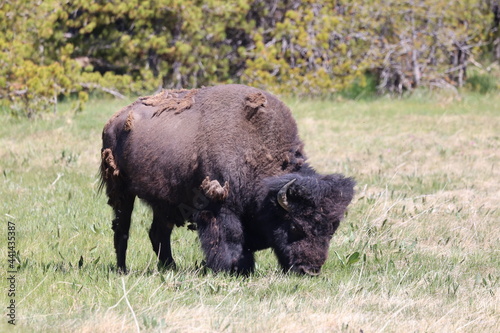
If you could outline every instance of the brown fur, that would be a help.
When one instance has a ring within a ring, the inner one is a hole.
[[[265,107],[267,104],[267,100],[265,96],[262,92],[256,92],[258,93],[253,93],[248,95],[245,99],[245,103],[247,107],[254,108]]]
[[[200,187],[208,198],[217,201],[222,201],[226,199],[229,193],[229,183],[226,181],[223,188],[221,185],[218,180],[213,180],[211,181],[209,176],[207,176],[203,181]]]
[[[125,106],[113,114],[109,120],[106,123],[104,127],[104,131],[114,124],[120,116],[126,112],[127,111],[132,110],[135,103],[133,103],[133,104]]]
[[[106,192],[109,198],[108,203],[109,204],[115,207],[120,207],[121,205],[120,200],[118,200],[118,196],[112,194],[120,191],[116,189],[117,185],[117,179],[120,173],[115,161],[112,151],[108,148],[102,150],[101,157],[102,161],[101,162],[100,173],[101,181],[98,189],[99,193],[106,185]]]
[[[194,96],[198,89],[189,90],[183,89],[177,90],[165,90],[155,95],[139,98],[144,105],[157,107],[156,111],[154,112],[153,116],[157,116],[161,115],[165,111],[174,111],[174,114],[178,114],[191,107],[195,103]]]
[[[119,170],[117,165],[116,165],[114,157],[112,152],[111,149],[107,148],[102,151],[103,168],[104,166],[103,173],[104,179],[109,179],[113,176],[118,176],[119,174]]]
[[[124,125],[124,131],[128,132],[132,129],[134,118],[133,110],[130,110],[127,117],[126,121]]]
[[[174,265],[170,245],[170,234],[173,225],[182,226],[186,221],[195,223],[208,266],[217,271],[222,270],[248,274],[254,267],[253,252],[273,246],[284,269],[314,273],[325,259],[329,240],[347,204],[342,204],[333,219],[325,217],[319,222],[315,220],[315,203],[321,203],[325,197],[331,197],[335,206],[339,199],[335,189],[352,192],[352,183],[343,184],[337,177],[331,183],[308,167],[295,122],[289,109],[276,97],[264,91],[240,85],[223,85],[191,90],[167,90],[152,96],[144,97],[113,115],[104,128],[102,136],[101,180],[115,213],[113,222],[114,238],[118,269],[124,271],[130,223],[135,197],[141,198],[153,208],[153,221],[149,235],[154,250],[163,266]],[[286,213],[276,202],[276,193],[292,178],[297,178],[295,191],[291,192],[290,202],[298,201],[305,204],[298,205],[294,217]],[[307,236],[304,240],[290,243],[289,225],[302,221]],[[315,193],[313,198],[308,198],[306,193]]]
[[[247,110],[247,119],[251,119],[260,109],[266,107],[267,103],[267,100],[265,96],[262,92],[258,92],[247,95],[245,99],[245,107]]]

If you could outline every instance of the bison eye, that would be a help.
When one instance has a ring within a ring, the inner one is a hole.
[[[293,223],[290,226],[290,236],[294,239],[292,240],[296,240],[303,237],[305,234],[305,233],[301,226],[297,224]]]

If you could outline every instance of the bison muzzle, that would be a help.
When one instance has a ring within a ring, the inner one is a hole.
[[[354,181],[339,174],[320,175],[308,165],[297,131],[297,127],[289,109],[273,95],[261,90],[240,85],[222,85],[213,87],[189,90],[165,90],[156,95],[142,98],[114,114],[103,129],[100,175],[115,216],[112,224],[118,269],[126,272],[126,252],[132,212],[136,196],[152,207],[153,219],[149,237],[162,267],[175,266],[171,251],[170,238],[173,228],[189,222],[196,227],[208,267],[216,272],[221,271],[248,274],[254,270],[254,251],[272,247],[283,270],[317,276],[326,260],[330,241],[353,197]]]

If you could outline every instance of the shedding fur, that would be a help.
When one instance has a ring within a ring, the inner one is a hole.
[[[245,98],[245,107],[247,111],[247,119],[251,119],[262,107],[266,107],[267,103],[267,100],[265,96],[262,92],[258,92],[247,95]]]
[[[256,92],[249,95],[245,98],[245,105],[249,107],[255,109],[255,108],[264,107],[267,105],[267,100],[264,94],[260,92]]]
[[[132,129],[134,118],[133,110],[130,110],[128,114],[127,118],[124,125],[124,131],[128,132],[132,130]]]
[[[179,89],[177,90],[165,90],[157,94],[152,96],[142,97],[140,99],[143,104],[149,106],[158,107],[158,109],[154,112],[153,116],[160,116],[163,112],[167,111],[174,111],[174,114],[178,114],[188,109],[190,109],[195,102],[194,97],[199,89],[186,90],[188,89]]]
[[[102,151],[102,174],[104,179],[109,179],[113,176],[116,176],[115,177],[119,175],[119,170],[117,165],[116,165],[114,157],[112,152],[111,149],[107,148]]]
[[[226,181],[223,188],[221,185],[218,180],[210,180],[209,176],[207,176],[203,181],[200,187],[208,198],[217,201],[222,201],[226,199],[229,193],[229,183]]]

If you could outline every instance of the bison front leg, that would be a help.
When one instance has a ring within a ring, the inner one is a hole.
[[[216,214],[207,210],[200,212],[197,221],[198,231],[202,249],[206,257],[207,266],[215,272],[223,271],[246,275],[252,272],[254,268],[254,259],[253,252],[248,249],[244,246],[244,236],[241,222],[238,217],[228,210],[223,208]]]

